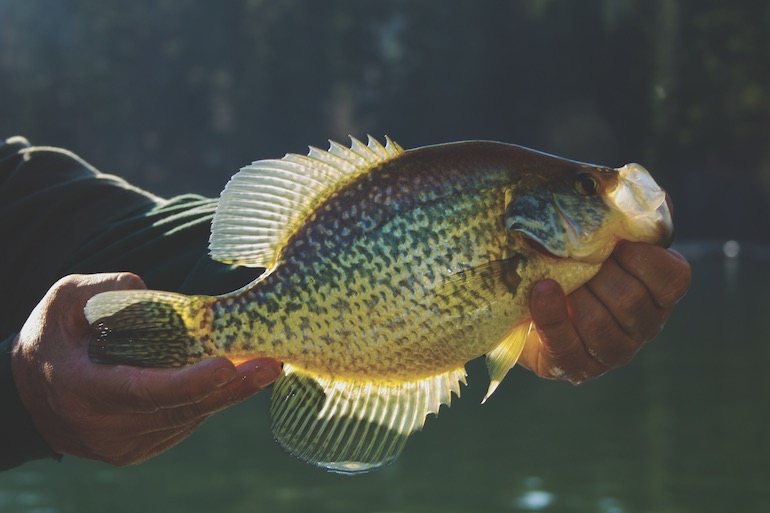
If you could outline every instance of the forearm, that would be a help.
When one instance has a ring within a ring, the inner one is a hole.
[[[11,353],[16,336],[15,334],[0,342],[0,420],[0,464],[0,470],[6,470],[32,460],[48,458],[60,459],[59,455],[52,451],[37,431],[28,413],[21,402],[13,377],[11,366]]]

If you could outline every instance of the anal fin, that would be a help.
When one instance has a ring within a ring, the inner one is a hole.
[[[277,440],[287,451],[303,460],[333,472],[348,474],[356,474],[369,471],[394,461],[401,452],[409,436],[422,428],[428,413],[437,414],[441,405],[450,403],[452,394],[460,395],[460,383],[465,383],[465,370],[461,368],[421,380],[408,382],[388,383],[336,380],[317,376],[287,364],[273,390],[271,408],[271,421],[273,433]]]
[[[507,373],[516,363],[522,352],[528,336],[533,326],[532,321],[525,322],[519,324],[512,329],[494,349],[487,354],[486,361],[490,377],[490,383],[488,391],[482,401],[483,404],[494,392]]]

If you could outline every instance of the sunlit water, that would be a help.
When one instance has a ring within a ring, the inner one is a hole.
[[[487,405],[479,404],[488,383],[481,361],[469,366],[469,385],[451,408],[428,420],[425,430],[413,437],[399,461],[381,471],[356,478],[327,474],[285,455],[271,439],[267,422],[268,393],[215,416],[184,444],[143,465],[122,469],[66,457],[62,463],[36,462],[0,475],[0,511],[5,513],[174,512],[289,512],[388,513],[519,512],[526,511],[615,513],[660,512],[764,512],[770,503],[770,444],[769,425],[770,355],[770,259],[743,253],[734,258],[698,247],[688,247],[694,268],[694,285],[661,336],[647,346],[629,366],[580,387],[538,379],[525,370],[513,371]]]

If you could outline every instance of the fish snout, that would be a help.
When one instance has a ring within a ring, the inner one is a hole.
[[[647,170],[640,165],[631,163],[617,169],[619,176],[617,187],[608,195],[615,208],[625,216],[626,232],[623,238],[634,241],[650,243],[664,247],[669,247],[673,239],[674,230],[671,212],[671,202],[666,193],[655,181]]]

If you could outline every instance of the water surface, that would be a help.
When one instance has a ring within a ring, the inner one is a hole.
[[[540,379],[525,370],[513,370],[487,405],[479,405],[488,383],[482,361],[469,365],[469,386],[463,389],[463,396],[411,439],[399,461],[381,471],[355,478],[328,474],[289,457],[272,441],[268,426],[268,393],[212,417],[196,434],[176,448],[145,464],[122,469],[66,457],[62,463],[35,462],[0,475],[0,511],[7,513],[176,512],[271,512],[404,513],[521,512],[525,511],[615,513],[660,512],[692,513],[761,512],[770,504],[770,439],[767,435],[770,345],[770,272],[764,259],[693,254],[694,286],[664,330],[630,365],[579,387]]]

